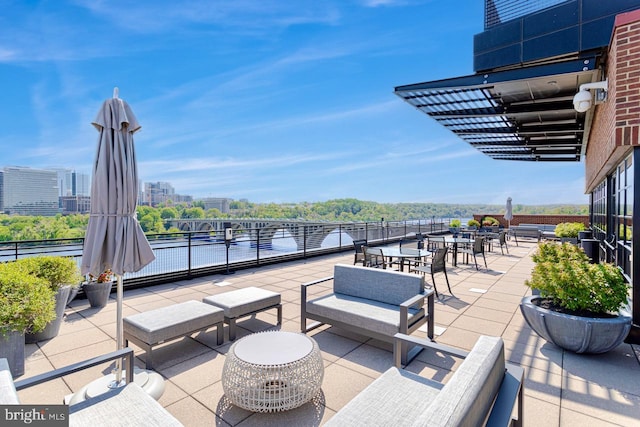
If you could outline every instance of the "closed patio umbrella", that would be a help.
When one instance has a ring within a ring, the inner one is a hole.
[[[506,203],[506,210],[504,216],[504,217],[508,222],[508,228],[510,228],[510,222],[513,218],[512,205],[512,198],[508,196]]]
[[[138,189],[138,178],[133,136],[140,126],[129,105],[118,97],[118,89],[114,88],[114,98],[105,100],[93,124],[99,132],[97,152],[93,165],[90,216],[84,243],[81,267],[81,273],[96,276],[110,268],[117,277],[117,349],[123,348],[122,302],[123,292],[122,275],[127,272],[136,272],[154,260],[155,256],[136,218],[136,212]],[[122,373],[119,365],[116,381],[119,383]]]

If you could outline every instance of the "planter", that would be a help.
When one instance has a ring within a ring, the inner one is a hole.
[[[69,305],[75,298],[78,294],[80,289],[80,286],[75,286],[71,288],[66,304]]]
[[[71,289],[71,286],[67,285],[59,288],[55,296],[55,304],[56,318],[47,324],[47,325],[43,331],[36,333],[29,333],[25,334],[25,342],[29,344],[50,339],[58,335],[64,317],[64,313]]]
[[[631,325],[631,317],[621,313],[617,317],[605,318],[584,317],[557,312],[537,306],[533,301],[541,298],[534,295],[523,298],[520,307],[523,315],[529,326],[541,337],[564,349],[579,353],[602,353],[612,350],[622,343],[629,332]]]
[[[23,375],[25,370],[25,338],[24,333],[12,331],[10,332],[4,332],[0,331],[0,358],[6,358],[8,362],[11,373],[14,378]]]
[[[586,230],[582,231],[579,231],[578,236],[578,240],[581,241],[585,239],[591,239],[593,238],[593,234],[592,230]]]
[[[112,287],[113,282],[107,282],[101,283],[94,282],[90,283],[84,284],[82,288],[89,301],[90,305],[97,308],[103,307],[107,304]]]
[[[577,245],[578,241],[578,238],[576,237],[561,237],[560,239],[561,243],[570,243],[576,245]]]

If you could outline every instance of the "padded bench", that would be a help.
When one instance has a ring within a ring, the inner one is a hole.
[[[539,242],[543,233],[536,227],[532,226],[517,225],[519,226],[511,226],[509,229],[509,235],[514,237],[517,246],[518,244],[518,238],[534,238]]]
[[[232,342],[236,337],[236,323],[237,319],[251,315],[274,308],[277,309],[277,325],[282,325],[282,313],[281,294],[256,287],[248,287],[211,296],[204,298],[203,302],[220,308],[224,310],[224,322],[229,325],[229,338]]]
[[[189,301],[125,317],[123,320],[125,345],[130,341],[134,343],[146,351],[146,369],[153,369],[152,347],[163,342],[185,336],[215,326],[217,327],[217,344],[222,345],[224,337],[223,332],[224,310],[198,301]]]

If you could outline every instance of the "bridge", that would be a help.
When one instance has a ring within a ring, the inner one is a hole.
[[[241,237],[248,237],[250,241],[265,247],[270,247],[274,237],[278,231],[287,230],[296,243],[298,250],[305,250],[305,243],[307,249],[320,248],[323,242],[327,236],[338,231],[346,234],[352,239],[381,240],[385,238],[395,238],[412,233],[420,232],[420,222],[380,222],[346,223],[322,223],[299,220],[271,219],[175,219],[170,221],[171,225],[183,231],[196,232],[205,232],[209,234],[214,234],[214,238],[219,239],[223,238],[224,229],[229,225],[234,231],[234,239]],[[422,223],[422,232],[427,226]]]

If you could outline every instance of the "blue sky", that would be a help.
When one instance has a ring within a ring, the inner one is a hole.
[[[170,181],[178,193],[202,197],[246,198],[255,202],[310,202],[349,197],[380,202],[503,203],[509,195],[519,204],[584,203],[584,163],[540,163],[495,161],[477,151],[392,93],[395,86],[472,74],[473,35],[483,30],[483,1],[399,0],[322,0],[146,1],[52,0],[46,1],[4,0],[0,17],[0,77],[3,101],[0,105],[0,166],[18,165],[39,168],[64,167],[90,173],[98,134],[91,124],[103,100],[112,96],[114,85],[120,88],[120,97],[129,103],[143,128],[135,136],[140,178],[144,181]]]

